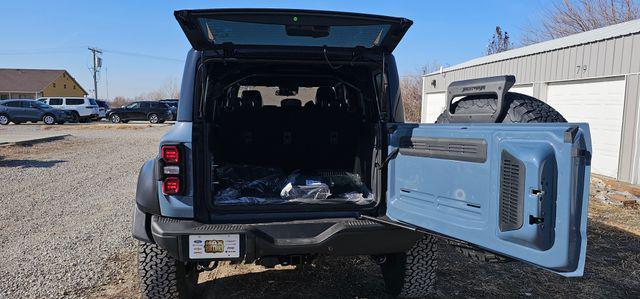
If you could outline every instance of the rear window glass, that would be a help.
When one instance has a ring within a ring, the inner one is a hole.
[[[80,105],[84,104],[84,99],[66,99],[66,105]]]
[[[49,105],[62,105],[62,99],[60,98],[53,98],[49,100]]]
[[[297,93],[292,95],[282,96],[284,95],[276,95],[276,93],[279,89],[278,87],[264,86],[240,86],[237,97],[241,100],[243,91],[250,90],[255,90],[259,91],[262,99],[262,106],[281,106],[282,100],[287,99],[299,99],[302,107],[309,102],[314,102],[316,93],[318,87],[299,87]]]
[[[35,108],[42,108],[46,109],[47,108],[51,108],[50,106],[44,103],[37,101],[33,101],[31,102],[30,103],[30,107]]]
[[[315,46],[342,47],[349,48],[359,46],[367,48],[378,46],[389,30],[390,25],[382,24],[343,26],[302,26],[245,22],[232,21],[206,18],[200,18],[201,27],[204,35],[208,41],[214,44],[231,43],[241,45],[271,45],[294,46]]]
[[[19,101],[14,101],[10,102],[4,103],[4,106],[11,107],[21,107],[21,102]]]

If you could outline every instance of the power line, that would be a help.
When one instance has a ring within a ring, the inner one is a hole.
[[[103,49],[103,52],[108,53],[127,56],[131,56],[148,58],[153,59],[171,61],[179,62],[183,62],[186,60],[180,59],[167,57],[152,55],[142,53],[128,52],[124,51],[112,50]]]

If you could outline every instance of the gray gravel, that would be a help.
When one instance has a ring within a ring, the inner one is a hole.
[[[155,156],[159,139],[170,127],[148,127],[144,125],[130,126],[137,129],[119,129],[112,126],[65,126],[52,129],[73,134],[64,140],[27,146],[16,146],[0,148],[0,250],[0,298],[76,297],[92,286],[100,285],[117,276],[119,269],[104,266],[119,253],[134,250],[134,244],[130,232],[132,211],[138,170],[144,161]],[[0,134],[26,133],[44,129],[38,125],[10,126],[0,128]]]

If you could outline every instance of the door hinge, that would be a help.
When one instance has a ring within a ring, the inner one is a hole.
[[[572,152],[572,156],[575,157],[581,157],[585,159],[585,165],[590,165],[591,159],[592,157],[591,152],[585,149],[578,148],[574,148]]]

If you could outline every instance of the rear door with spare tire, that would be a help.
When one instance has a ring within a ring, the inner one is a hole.
[[[391,124],[389,148],[388,181],[387,216],[396,224],[449,237],[510,258],[521,260],[565,276],[581,276],[584,269],[586,246],[586,226],[590,169],[591,143],[588,125],[581,123],[566,123],[562,116],[546,104],[529,96],[507,92],[515,80],[513,75],[455,82],[449,86],[445,112],[438,119],[439,124]]]

